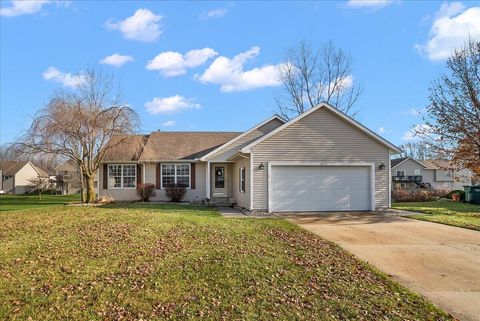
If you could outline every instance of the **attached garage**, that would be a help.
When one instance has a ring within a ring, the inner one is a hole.
[[[373,164],[331,164],[327,165],[311,164],[277,164],[271,162],[269,172],[269,212],[327,211],[359,211],[374,210],[374,182],[373,178],[374,172]]]

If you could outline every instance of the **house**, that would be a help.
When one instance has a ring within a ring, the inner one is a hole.
[[[81,187],[81,175],[78,166],[73,160],[68,160],[58,166],[54,169],[56,177],[56,187],[59,192],[63,195],[70,194],[75,194],[80,193]]]
[[[1,181],[0,190],[4,193],[20,194],[24,194],[28,191],[28,187],[32,183],[28,180],[38,177],[47,178],[50,176],[47,173],[38,167],[34,166],[30,161],[0,161],[0,175]]]
[[[173,183],[182,184],[187,188],[185,201],[196,201],[209,200],[214,203],[228,201],[246,209],[273,212],[298,211],[327,211],[378,210],[390,207],[390,154],[399,153],[400,149],[351,118],[326,103],[322,103],[287,122],[279,116],[273,116],[243,133],[233,132],[154,132],[149,135],[135,135],[124,137],[116,137],[111,141],[122,142],[108,152],[99,172],[98,195],[112,197],[117,200],[137,200],[135,188],[138,183],[151,183],[156,185],[156,200],[167,200],[164,187]]]
[[[399,189],[403,190],[414,191],[420,189],[427,189],[451,191],[452,190],[463,190],[463,186],[472,184],[472,174],[470,170],[457,168],[446,160],[417,160],[409,157],[405,157],[391,160],[393,189],[395,190]]]

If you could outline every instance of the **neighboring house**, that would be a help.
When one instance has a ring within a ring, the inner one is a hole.
[[[408,157],[395,159],[391,160],[393,189],[413,191],[420,189],[425,189],[444,190],[448,191],[462,189],[466,185],[471,185],[472,173],[467,169],[459,169],[452,165],[448,161],[440,160],[425,160],[421,161]]]
[[[31,185],[30,180],[37,177],[47,178],[50,176],[40,168],[34,166],[31,162],[27,161],[0,161],[0,168],[1,184],[0,188],[4,193],[21,194],[25,194],[28,190],[29,185]]]
[[[112,142],[124,141],[108,152],[99,173],[98,195],[112,197],[116,200],[137,200],[135,188],[138,183],[151,183],[156,185],[156,195],[153,200],[168,200],[165,191],[166,186],[173,183],[186,185],[185,201],[202,201],[207,199],[214,203],[228,201],[246,209],[266,211],[336,211],[384,209],[390,207],[390,154],[399,153],[400,149],[326,103],[322,103],[288,122],[277,116],[273,116],[244,133],[228,132],[154,132],[149,135],[134,135],[126,137],[116,137]]]
[[[56,181],[56,185],[57,189],[62,195],[69,194],[75,194],[80,193],[81,187],[81,178],[80,171],[77,164],[73,160],[68,160],[61,164],[55,168]]]

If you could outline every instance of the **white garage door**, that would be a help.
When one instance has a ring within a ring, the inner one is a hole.
[[[271,168],[270,207],[270,211],[276,212],[295,211],[334,211],[367,210],[371,210],[371,204],[370,167],[365,166],[273,166]]]

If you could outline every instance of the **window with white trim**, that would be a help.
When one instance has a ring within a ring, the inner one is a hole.
[[[421,171],[420,169],[414,169],[414,175],[420,175]]]
[[[397,177],[401,177],[405,176],[405,170],[398,170],[396,171],[396,175]]]
[[[124,188],[136,188],[136,164],[108,164],[108,188],[114,189],[117,188],[119,189]]]
[[[161,187],[162,189],[174,184],[183,186],[188,189],[190,186],[190,173],[191,171],[189,162],[184,164],[182,163],[180,164],[161,164],[161,175],[162,173],[161,182]]]
[[[246,172],[245,167],[241,167],[239,171],[239,190],[240,192],[245,193],[246,179]]]

